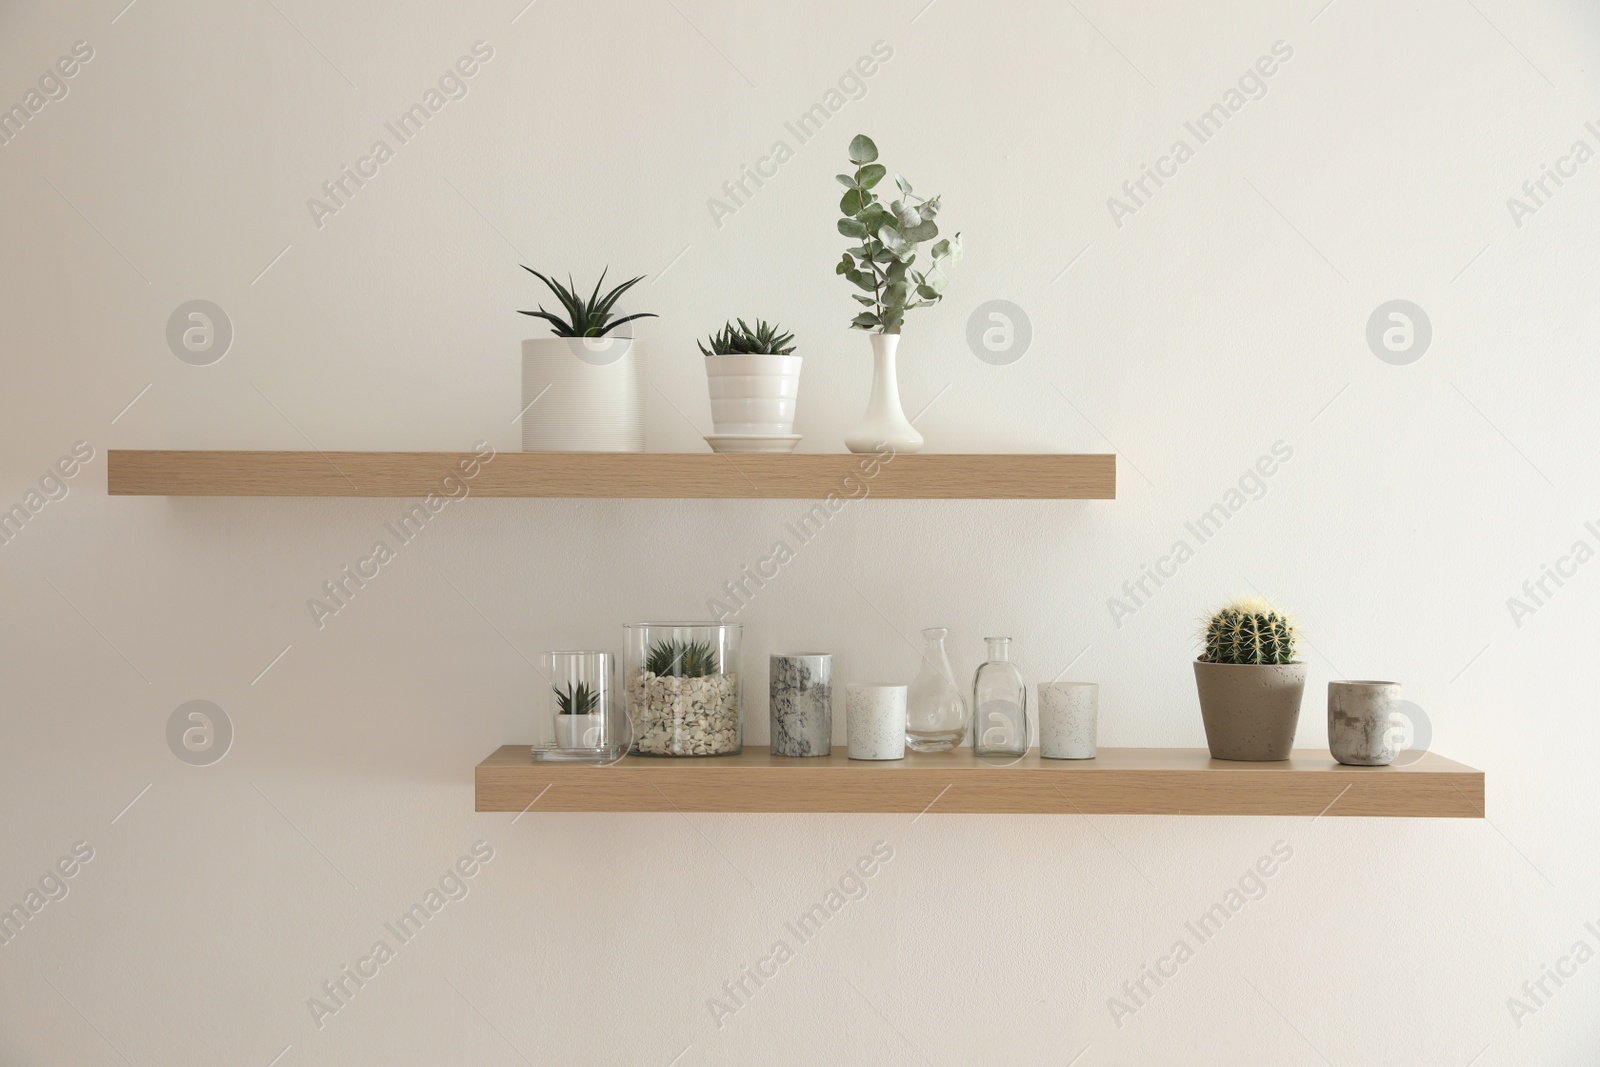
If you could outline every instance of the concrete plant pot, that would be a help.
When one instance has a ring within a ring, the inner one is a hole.
[[[1272,761],[1288,759],[1293,746],[1306,678],[1306,666],[1302,663],[1271,665],[1220,664],[1197,660],[1194,664],[1199,700],[1209,748],[1213,758],[1242,761]]]

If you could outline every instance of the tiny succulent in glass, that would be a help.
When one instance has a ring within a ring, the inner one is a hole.
[[[538,271],[522,266],[546,285],[562,305],[566,317],[546,311],[540,304],[538,311],[519,311],[519,313],[542,319],[551,325],[553,333],[559,337],[601,337],[627,322],[647,317],[658,317],[653,313],[638,313],[613,319],[613,308],[622,295],[645,276],[636,276],[602,295],[600,291],[606,271],[601,276],[589,298],[582,298],[570,275],[566,286]]]
[[[794,353],[793,333],[781,332],[780,326],[759,320],[754,330],[742,318],[737,320],[737,327],[728,322],[720,331],[709,336],[709,349],[703,343],[698,346],[705,356],[745,354],[788,355]]]
[[[540,669],[548,680],[547,696],[544,706],[553,740],[533,746],[534,759],[578,760],[608,762],[621,756],[628,744],[625,712],[615,687],[613,654],[601,651],[555,651],[542,654]]]
[[[1204,624],[1202,635],[1204,646],[1203,661],[1213,663],[1244,665],[1273,665],[1294,663],[1299,635],[1298,623],[1259,599],[1245,599],[1219,609]]]
[[[841,218],[836,225],[840,234],[860,240],[860,244],[845,251],[835,270],[862,291],[852,297],[867,308],[852,320],[851,327],[891,334],[900,333],[906,311],[934,305],[941,300],[948,282],[946,270],[959,264],[962,257],[961,235],[937,240],[929,249],[928,269],[914,269],[919,246],[938,237],[939,229],[935,221],[941,207],[939,195],[925,198],[913,193],[911,183],[898,173],[893,176],[902,197],[885,204],[874,191],[888,172],[878,161],[877,145],[865,135],[857,135],[849,145],[848,156],[856,166],[854,173],[835,176],[846,189],[840,203]]]
[[[599,692],[585,683],[569,683],[564,690],[553,686],[559,715],[586,715],[594,713],[599,705]]]
[[[646,671],[659,677],[701,678],[716,673],[717,663],[708,641],[659,641],[651,647],[646,658]]]

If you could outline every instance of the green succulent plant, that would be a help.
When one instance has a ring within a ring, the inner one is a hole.
[[[1259,600],[1242,600],[1220,609],[1207,620],[1203,629],[1204,652],[1202,660],[1213,663],[1243,665],[1267,665],[1295,663],[1299,630],[1298,623]]]
[[[646,671],[657,676],[673,676],[689,678],[704,677],[717,673],[717,662],[710,645],[704,642],[663,641],[652,646],[646,658]]]
[[[600,694],[586,683],[568,684],[565,691],[558,688],[554,689],[558,707],[558,713],[562,715],[586,715],[594,713],[598,709]]]
[[[737,328],[731,323],[726,323],[722,330],[709,336],[710,350],[703,344],[698,345],[705,356],[735,354],[764,354],[787,355],[794,352],[793,333],[779,333],[781,327],[759,320],[755,329],[751,329],[742,318],[737,320]]]
[[[547,311],[541,305],[537,311],[519,311],[519,313],[543,319],[551,325],[555,335],[562,337],[599,337],[627,322],[646,317],[658,317],[653,313],[638,313],[614,319],[612,310],[620,296],[644,277],[638,275],[601,296],[600,291],[606,272],[604,270],[591,296],[586,300],[579,296],[579,292],[570,275],[568,285],[564,286],[543,274],[524,265],[523,268],[539,278],[559,300],[567,314],[565,318]]]
[[[852,319],[851,327],[891,334],[900,333],[906,311],[934,305],[941,300],[948,282],[946,270],[959,264],[962,258],[961,234],[935,242],[929,250],[930,262],[927,271],[913,269],[919,245],[939,236],[935,219],[941,208],[939,195],[926,199],[913,193],[911,184],[900,174],[893,175],[902,197],[885,205],[873,191],[888,171],[878,162],[878,150],[871,138],[857,134],[848,147],[849,160],[857,166],[853,175],[839,174],[836,179],[847,188],[840,203],[841,218],[836,225],[840,234],[860,240],[860,244],[845,251],[835,270],[864,292],[851,295],[867,309]]]

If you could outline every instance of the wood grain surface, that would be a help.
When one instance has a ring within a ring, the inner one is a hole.
[[[630,756],[611,766],[533,762],[528,746],[503,746],[476,768],[476,810],[483,812],[840,812],[1248,815],[1481,818],[1484,813],[1484,773],[1429,752],[1405,767],[1364,768],[1341,766],[1324,750],[1296,750],[1290,760],[1268,764],[1212,760],[1204,749],[1100,749],[1097,759],[1081,761],[1044,760],[1035,749],[1011,765],[990,765],[965,748],[946,754],[909,754],[902,761],[850,761],[840,746],[829,757],[773,757],[766,748],[749,747],[735,756],[673,759]]]
[[[111,495],[419,497],[460,491],[443,485],[447,475],[464,485],[470,497],[678,498],[768,498],[813,499],[864,497],[886,499],[1114,499],[1116,487],[1115,454],[940,455],[936,454],[897,455],[887,459],[846,454],[746,455],[657,453],[499,453],[480,465],[475,478],[462,479],[457,466],[477,458],[471,453],[342,452],[150,451],[113,449],[108,457],[108,491]]]

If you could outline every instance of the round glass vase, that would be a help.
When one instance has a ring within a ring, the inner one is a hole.
[[[618,759],[626,747],[626,724],[621,697],[615,686],[615,658],[611,652],[583,651],[544,652],[542,667],[549,681],[545,689],[544,713],[551,726],[552,741],[535,750],[535,757],[603,762]]]
[[[742,748],[743,709],[740,658],[742,623],[637,623],[625,625],[625,688],[627,713],[632,735],[631,753],[646,756],[694,757],[738,754]]]

